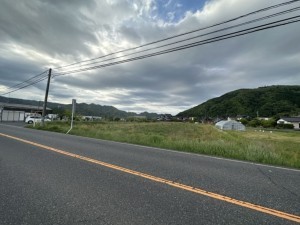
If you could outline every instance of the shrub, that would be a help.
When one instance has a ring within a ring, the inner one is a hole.
[[[249,127],[250,126],[253,127],[257,127],[261,126],[261,121],[257,119],[254,119],[248,122]]]
[[[243,118],[240,120],[241,123],[246,126],[249,122],[247,119]]]
[[[261,125],[265,128],[269,128],[276,127],[276,121],[274,119],[270,119],[268,120],[263,120],[261,121]]]
[[[278,124],[276,127],[280,129],[294,129],[294,128],[293,124]]]

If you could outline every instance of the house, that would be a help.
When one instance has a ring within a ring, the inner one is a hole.
[[[86,121],[95,121],[102,120],[102,117],[96,116],[82,116],[82,119]]]
[[[157,116],[157,120],[160,121],[171,121],[173,117],[171,114],[162,114],[161,116],[160,114],[158,118]]]
[[[29,115],[42,114],[43,107],[41,106],[36,106],[20,104],[16,104],[6,103],[0,102],[0,122],[5,121],[25,121],[26,116]],[[46,109],[47,113],[48,113],[52,111],[52,109],[48,108]]]
[[[277,124],[293,124],[295,130],[296,129],[300,129],[300,117],[283,117],[277,121]]]
[[[268,117],[258,117],[259,120],[267,121],[271,119]]]
[[[225,130],[232,130],[245,131],[245,126],[241,123],[234,120],[222,120],[215,124],[215,125],[218,129]]]
[[[236,118],[237,121],[239,121],[243,119],[250,119],[250,116],[248,115],[237,115]]]

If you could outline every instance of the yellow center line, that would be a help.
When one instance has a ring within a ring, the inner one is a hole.
[[[300,223],[300,216],[295,215],[276,210],[258,205],[251,203],[239,200],[222,195],[194,187],[179,183],[169,180],[151,175],[122,167],[97,160],[76,154],[68,152],[48,146],[37,143],[16,137],[0,133],[0,136],[6,137],[12,139],[28,144],[35,146],[67,156],[79,159],[109,168],[144,178],[150,180],[161,183],[197,194],[207,196],[219,200],[247,208],[278,217],[288,220]]]

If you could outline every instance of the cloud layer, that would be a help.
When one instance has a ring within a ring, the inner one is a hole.
[[[282,2],[283,1],[237,0],[214,0],[196,5],[189,5],[179,1],[157,1],[153,0],[141,1],[136,0],[120,1],[109,0],[105,1],[49,1],[38,0],[26,1],[3,0],[0,9],[0,91],[6,92],[6,88],[26,80],[50,67],[54,68],[63,65],[104,55],[182,33],[236,17],[255,10]],[[239,88],[253,88],[261,86],[281,84],[300,84],[300,37],[299,22],[289,25],[184,50],[149,58],[95,70],[55,77],[51,82],[49,101],[70,103],[72,98],[76,98],[78,102],[94,103],[104,105],[112,105],[120,109],[139,112],[146,111],[175,114],[211,98]],[[46,82],[44,81],[33,86],[10,94],[10,97],[43,100]],[[273,10],[267,13],[272,13],[300,6],[300,2],[292,5]],[[267,20],[269,22],[288,17],[298,15],[300,11]],[[236,22],[231,25],[266,15],[266,12]],[[58,68],[52,72],[61,72]],[[265,21],[254,24],[259,25]]]

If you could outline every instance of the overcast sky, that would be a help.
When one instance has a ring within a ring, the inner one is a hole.
[[[20,83],[48,69],[66,65],[79,61],[103,56],[108,54],[211,25],[266,7],[284,2],[283,0],[164,0],[50,0],[0,0],[0,92],[7,92],[7,88]],[[153,57],[93,70],[54,77],[50,83],[49,102],[70,103],[74,97],[79,102],[116,106],[120,110],[139,112],[143,111],[175,114],[233,90],[244,88],[253,88],[271,85],[300,85],[300,22],[280,27],[170,53]],[[227,24],[139,49],[141,50],[192,37],[285,10],[300,6],[300,1],[290,5],[258,14]],[[9,97],[43,101],[46,84],[45,80],[34,85],[5,96]],[[284,15],[230,30],[180,43],[185,44],[200,40],[293,16],[300,15],[300,10]],[[125,52],[99,59],[103,60],[113,57],[123,57],[116,60],[122,60],[167,49],[163,48],[128,56],[135,51]],[[53,74],[85,67],[84,63],[71,67],[53,69]]]

